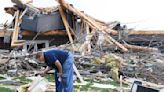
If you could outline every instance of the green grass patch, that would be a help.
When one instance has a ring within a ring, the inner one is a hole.
[[[19,80],[22,85],[27,84],[33,81],[29,79],[28,79],[24,76],[20,76],[22,77],[15,77],[14,80]]]
[[[101,88],[99,88],[91,87],[92,91],[95,92],[119,92],[117,90],[113,89]]]
[[[109,81],[109,84],[119,87],[120,85],[121,84],[115,81]],[[122,87],[123,86],[124,87],[128,87],[128,85],[123,83]]]
[[[11,90],[12,89],[0,87],[0,92],[15,92]]]
[[[45,77],[49,82],[55,82],[54,74],[46,74]]]
[[[76,92],[79,88],[80,90],[80,92],[88,92],[88,90],[91,90],[93,92],[118,92],[118,91],[114,89],[102,88],[91,87],[92,84],[88,84],[84,86],[74,86],[74,92]]]
[[[80,89],[82,91],[87,92],[90,87],[91,89],[91,85],[93,85],[90,81],[89,83],[83,86],[74,86],[75,89]]]
[[[5,78],[0,76],[0,80],[6,79]]]

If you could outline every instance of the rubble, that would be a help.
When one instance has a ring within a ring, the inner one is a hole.
[[[95,57],[95,59],[91,60],[86,58],[85,61],[80,61],[84,59],[80,59],[77,63],[77,66],[79,70],[84,71],[86,71],[81,74],[89,75],[93,75],[93,73],[98,73],[100,70],[103,74],[104,77],[106,74],[111,77],[112,77],[112,74],[114,75],[115,74],[113,70],[113,74],[112,72],[111,76],[109,72],[112,70],[113,67],[114,71],[116,66],[117,68],[117,73],[116,71],[117,77],[116,76],[113,78],[118,78],[115,80],[118,80],[119,70],[125,77],[129,77],[142,78],[147,81],[149,81],[155,83],[163,84],[163,76],[161,72],[163,71],[163,63],[158,63],[155,61],[147,61],[147,58],[145,61],[143,56],[137,59],[133,59],[136,57],[138,57],[138,56],[126,55],[125,53],[123,57],[122,55],[122,60],[125,62],[119,61],[119,63],[118,60],[119,59],[114,60],[113,58],[114,61],[111,60],[113,59],[108,58],[106,62],[103,57]],[[118,65],[117,63],[115,62],[118,62]],[[106,54],[109,55],[111,54]],[[81,66],[78,65],[80,64]],[[109,59],[109,63],[108,61]],[[120,55],[121,57],[121,54]],[[152,58],[151,59],[149,58],[151,60]]]

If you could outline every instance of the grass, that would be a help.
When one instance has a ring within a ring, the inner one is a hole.
[[[76,90],[73,92],[76,92],[77,89],[80,89],[81,91],[82,92],[86,92],[90,89],[92,89],[93,92],[115,92],[115,91],[108,89],[99,88],[91,87],[93,84],[93,80],[86,79],[85,81],[86,81],[90,82],[86,85],[82,86],[74,86],[74,90]],[[52,74],[48,74],[44,77],[50,82],[55,82],[54,75]],[[76,81],[81,82],[79,80]]]
[[[113,89],[101,88],[99,88],[91,87],[92,91],[95,92],[119,92],[117,90]]]
[[[2,80],[6,78],[0,77],[0,80]]]
[[[119,87],[120,85],[118,82],[114,81],[109,81],[109,85],[110,83],[111,85]],[[128,85],[123,83],[122,87],[123,86],[124,87],[128,87]]]
[[[27,84],[33,81],[31,80],[26,78],[25,76],[20,76],[22,77],[15,77],[14,80],[19,80],[20,81],[22,85]]]
[[[55,74],[46,74],[45,77],[49,82],[55,82],[54,75]]]
[[[17,77],[19,76],[16,77],[12,79],[20,82],[19,83],[18,85],[22,85],[27,84],[33,81],[31,80],[26,78],[26,76]],[[54,76],[53,74],[48,74],[44,77],[50,82],[54,82],[55,81]],[[2,77],[0,77],[0,80],[5,79]],[[7,84],[3,83],[3,85],[9,85]],[[1,91],[0,90],[0,92],[1,92]]]
[[[92,91],[93,92],[119,92],[114,89],[102,88],[91,87],[92,83],[88,83],[87,85],[81,86],[74,86],[74,92],[78,92],[76,91],[80,89],[80,92],[90,92],[88,90]]]
[[[0,92],[15,92],[11,90],[12,89],[0,87]]]
[[[33,81],[29,79],[28,79],[24,76],[20,76],[22,77],[15,77],[14,80],[18,80],[22,83],[20,84],[27,84]],[[54,82],[55,81],[54,76],[53,74],[49,74],[45,75],[45,78],[50,82]]]
[[[92,87],[93,83],[108,84],[113,85],[119,87],[120,85],[118,82],[114,81],[94,81],[91,79],[87,78],[84,80],[88,82],[88,84],[87,85],[81,86],[74,86],[74,90],[76,90],[73,92],[76,92],[78,88],[79,90],[80,88],[80,92],[88,92],[86,91],[91,90],[93,92],[118,92],[116,90],[104,88],[98,88]],[[14,80],[19,80],[21,83],[21,85],[27,84],[32,81],[28,79],[24,76],[20,77],[15,77]],[[45,74],[45,78],[50,82],[55,82],[54,75],[52,74],[47,74],[46,76]],[[5,88],[0,88],[0,92],[14,92],[12,90]],[[123,87],[128,87],[128,85],[124,84],[123,83]],[[78,79],[77,82],[80,82]]]

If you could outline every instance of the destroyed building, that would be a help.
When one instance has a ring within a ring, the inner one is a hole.
[[[69,41],[68,38],[62,19],[59,12],[58,6],[50,8],[46,8],[40,9],[35,7],[31,5],[26,5],[21,2],[18,0],[12,0],[13,3],[15,3],[14,7],[6,7],[4,10],[8,13],[12,15],[13,15],[14,19],[13,20],[13,24],[17,23],[16,22],[16,14],[18,10],[19,12],[19,17],[21,17],[20,20],[21,20],[18,25],[19,29],[18,31],[20,31],[15,35],[19,36],[17,38],[22,40],[26,40],[26,45],[30,45],[29,44],[32,40],[34,43],[38,43],[38,48],[43,48],[56,45],[58,46],[59,45],[67,43]],[[79,24],[77,21],[78,18],[70,12],[66,10],[65,9],[65,14],[68,22],[71,28],[73,28],[73,30],[77,30],[78,32],[77,26],[79,26]],[[37,35],[36,39],[34,41],[33,38]],[[29,46],[25,46],[24,44],[24,48],[26,48]],[[2,37],[3,37],[3,32],[1,32]],[[72,36],[75,34],[71,33]],[[14,29],[14,25],[12,28]],[[12,37],[11,34],[10,36]],[[2,40],[4,39],[0,39]],[[4,41],[0,41],[2,42]]]
[[[0,44],[3,44],[0,48],[17,48],[22,48],[28,51],[36,52],[38,49],[45,48],[55,47],[60,45],[61,48],[66,48],[72,51],[78,52],[77,59],[76,63],[79,70],[81,70],[80,74],[89,75],[95,78],[97,73],[99,77],[108,77],[108,75],[113,76],[112,74],[110,75],[109,71],[116,72],[114,79],[119,80],[118,76],[118,72],[121,71],[125,76],[132,77],[142,78],[149,81],[156,83],[163,83],[163,74],[158,73],[163,71],[162,64],[164,59],[160,57],[164,56],[160,53],[159,55],[160,50],[163,50],[164,43],[163,40],[164,30],[139,30],[127,29],[126,25],[122,25],[118,21],[108,23],[98,20],[88,15],[83,12],[78,10],[71,5],[66,2],[59,2],[59,6],[48,8],[38,8],[33,6],[29,4],[24,4],[18,0],[10,0],[16,4],[12,7],[7,7],[3,10],[10,14],[14,16],[13,23],[8,27],[4,27],[0,33]],[[8,41],[7,38],[11,38]],[[80,56],[78,56],[80,52]],[[118,57],[122,57],[121,59]]]
[[[59,6],[57,6],[49,8],[42,8],[34,7],[33,5],[29,4],[23,4],[21,1],[17,0],[11,0],[15,5],[12,7],[6,7],[4,10],[8,13],[14,16],[13,21],[11,25],[10,26],[10,30],[11,28],[13,29],[9,31],[11,32],[15,35],[10,35],[11,37],[11,47],[19,46],[23,46],[24,49],[27,49],[29,47],[29,43],[38,43],[37,47],[33,45],[33,48],[43,48],[56,45],[59,46],[59,45],[67,43],[69,40],[63,20],[59,11]],[[83,14],[87,16],[86,17],[82,16],[76,11],[71,9],[71,8],[67,6],[64,8],[69,8],[64,10],[65,16],[68,23],[71,35],[74,39],[81,38],[79,37],[83,38],[83,43],[85,39],[86,41],[85,37],[88,33],[83,30],[86,30],[86,25],[90,25],[89,30],[90,32],[95,34],[95,32],[93,32],[93,27],[95,31],[96,30],[100,31],[102,30],[106,30],[106,32],[102,32],[103,34],[102,36],[106,33],[110,33],[113,40],[117,40],[125,45],[126,43],[128,44],[142,46],[154,47],[159,49],[163,51],[163,34],[164,32],[161,30],[148,30],[150,31],[144,30],[134,30],[128,29],[126,25],[121,26],[120,22],[113,22],[106,24],[108,23],[103,22],[81,12],[79,12]],[[128,45],[126,45],[126,47],[135,49],[135,47]],[[94,28],[96,27],[94,22],[98,22],[96,23],[101,26]],[[89,21],[89,23],[91,19],[92,23],[91,24],[85,23],[85,22]],[[14,44],[13,42],[18,40],[22,40]],[[88,36],[89,39],[93,39],[94,35],[89,38]],[[3,37],[2,36],[1,39],[1,43],[3,39]],[[26,44],[23,45],[24,40]],[[1,35],[3,35],[3,32],[1,32]],[[101,38],[101,34],[100,36],[96,36]],[[136,49],[140,49],[137,46]],[[73,8],[72,4],[70,6]],[[13,31],[13,30],[17,30],[18,31]],[[98,32],[98,34],[101,33],[101,32]],[[109,39],[111,38],[106,38]]]

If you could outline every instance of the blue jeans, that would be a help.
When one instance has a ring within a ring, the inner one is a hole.
[[[74,59],[73,54],[69,53],[69,55],[67,59],[62,65],[63,75],[62,76],[62,80],[60,83],[58,80],[57,71],[55,71],[55,80],[56,88],[56,92],[73,92],[73,65]]]

